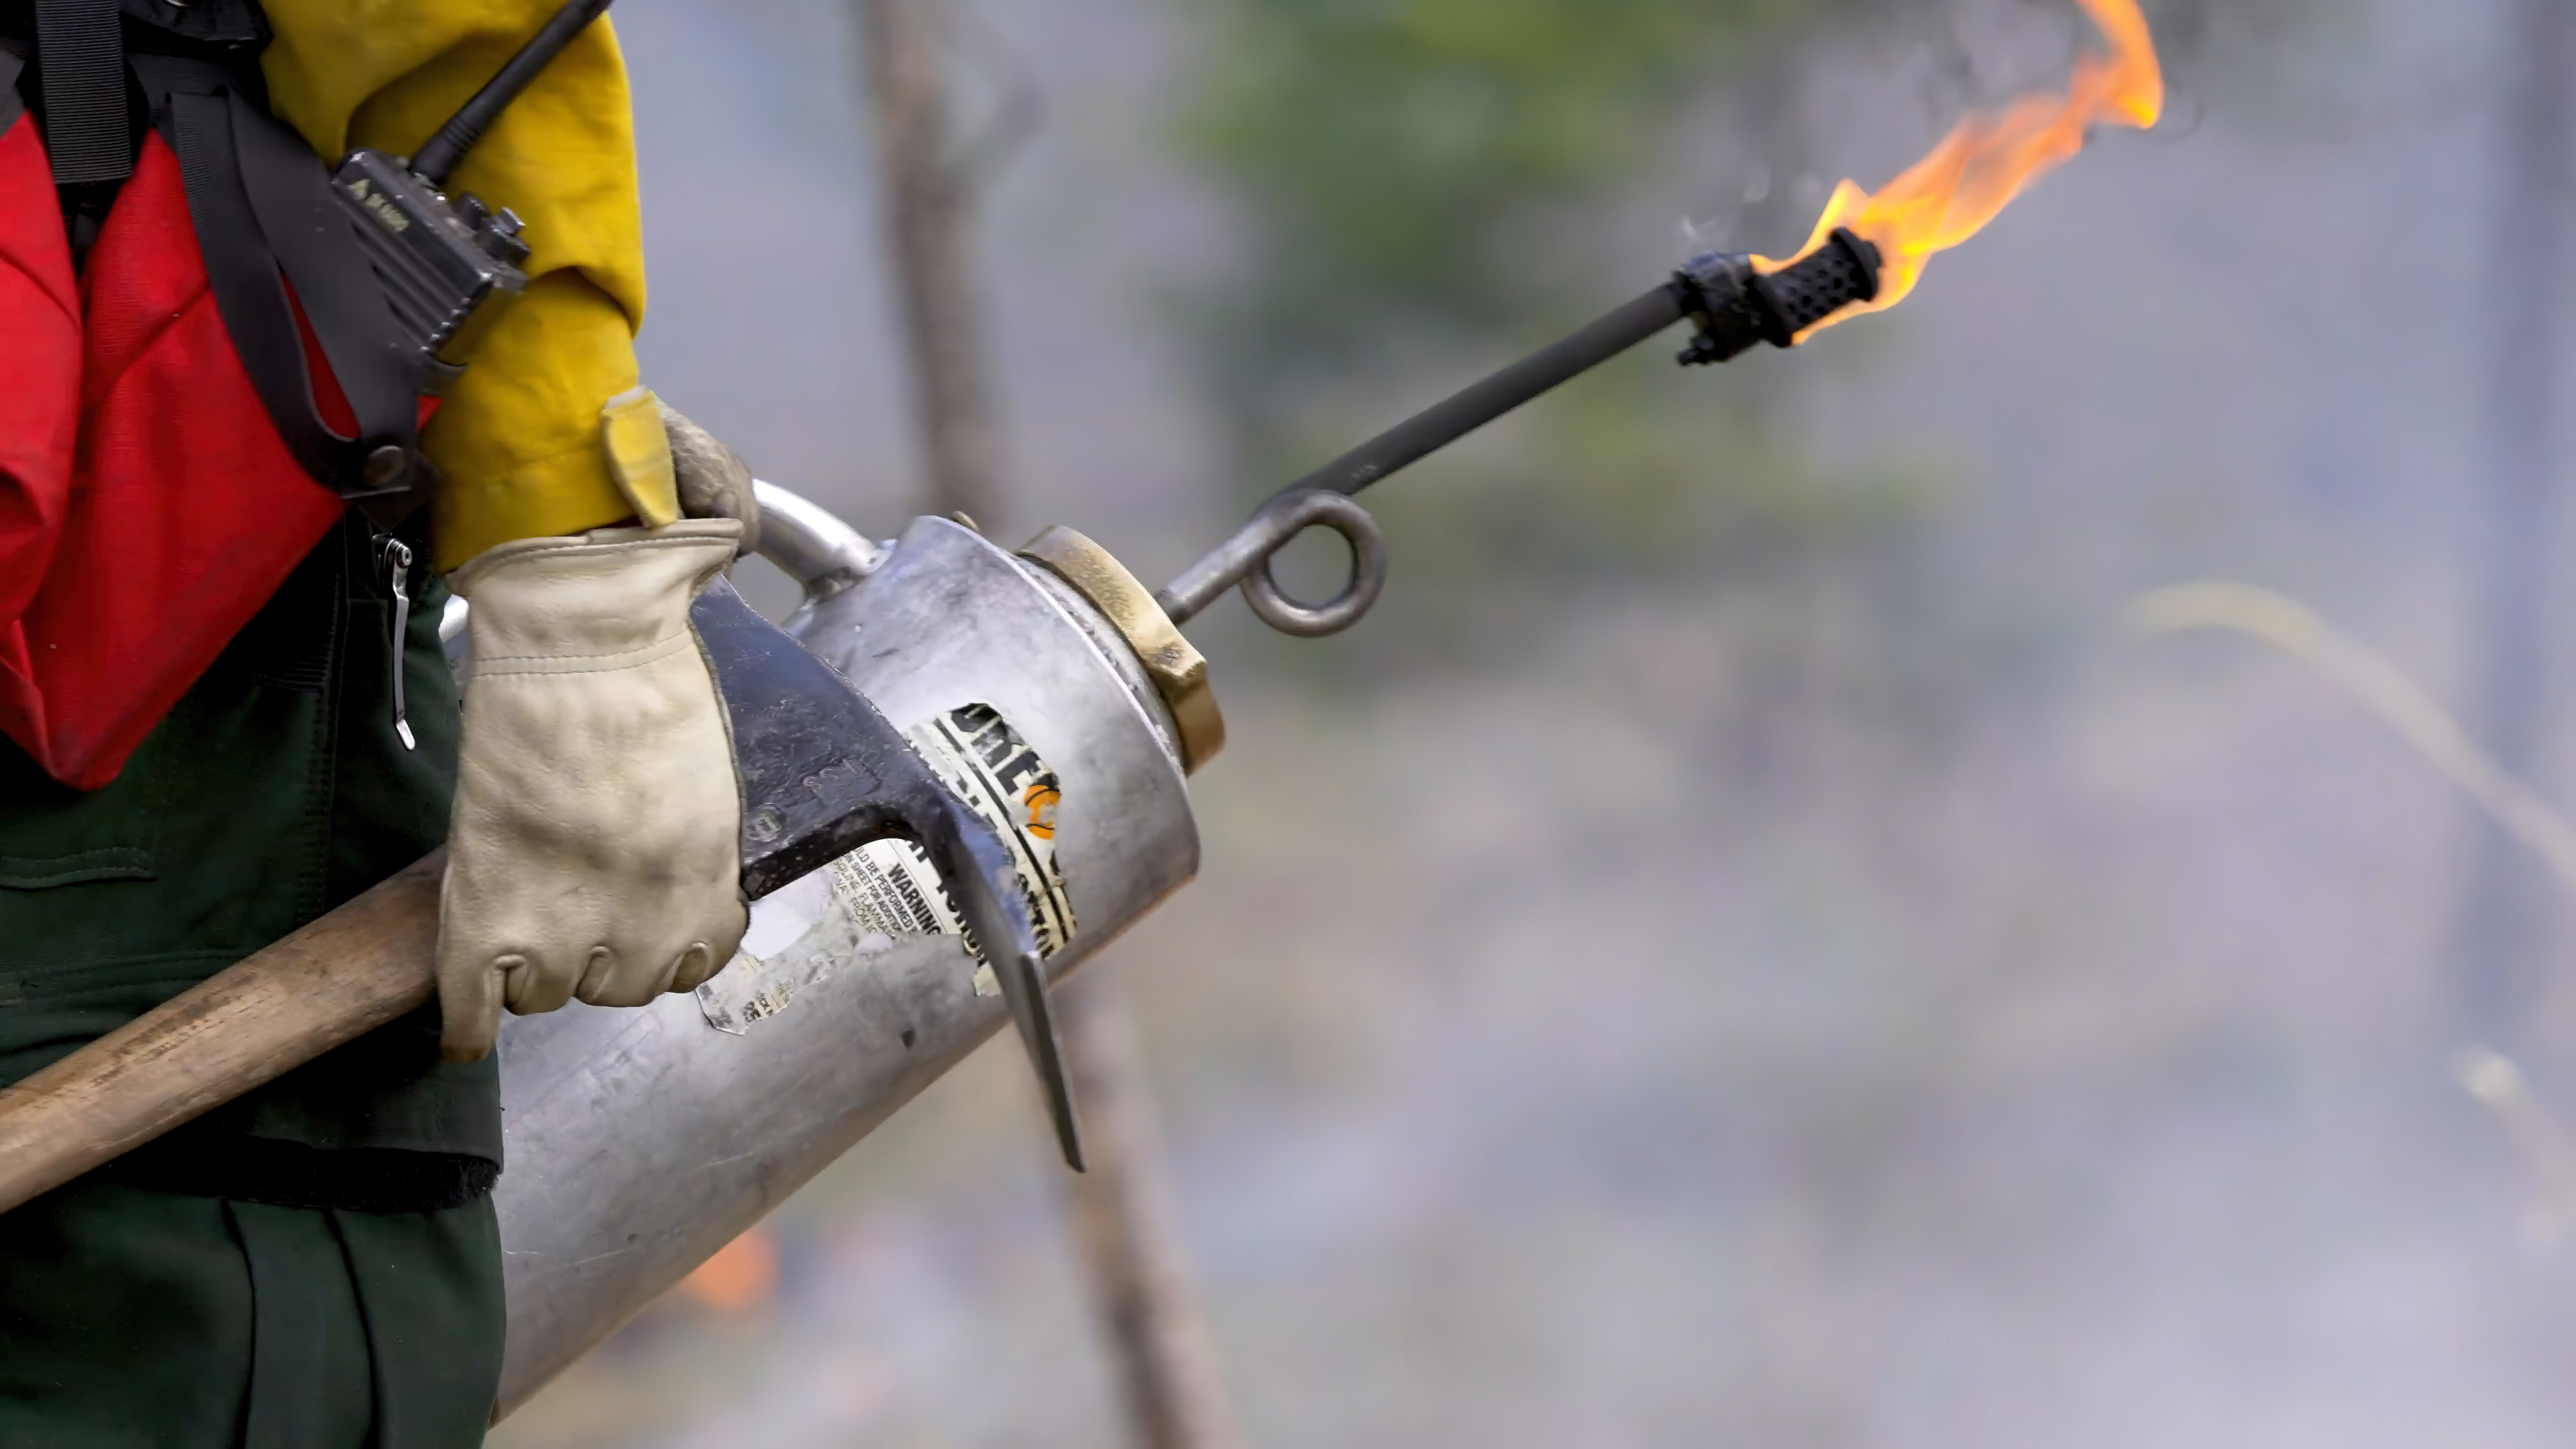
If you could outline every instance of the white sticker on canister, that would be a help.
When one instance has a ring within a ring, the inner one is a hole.
[[[934,934],[967,935],[962,917],[925,852],[909,840],[890,839],[873,842],[834,861],[830,868],[833,896],[862,928],[900,939]],[[978,995],[999,995],[999,981],[980,959],[973,981]]]
[[[699,1006],[710,1026],[733,1035],[746,1035],[751,1026],[785,1009],[794,999],[797,983],[747,951],[738,952],[726,969],[697,988]]]
[[[978,702],[934,716],[909,732],[909,739],[945,785],[997,831],[1009,852],[1042,957],[1053,957],[1073,934],[1076,919],[1053,846],[1062,786],[1057,774],[996,710]],[[979,942],[975,942],[950,891],[919,845],[901,839],[875,842],[833,863],[834,894],[864,927],[898,937],[938,933],[964,936],[979,964],[973,981],[978,995],[999,995],[1000,985]]]
[[[1034,749],[990,705],[968,704],[935,717],[909,732],[909,740],[943,783],[997,830],[1009,852],[1043,957],[1055,956],[1074,932],[1076,919],[1053,848],[1061,781]],[[909,840],[887,839],[870,843],[835,860],[825,871],[835,924],[859,935],[898,939],[943,934],[964,937],[977,962],[972,984],[978,996],[999,996],[999,980],[944,882],[923,849]],[[792,1003],[796,987],[747,949],[697,992],[709,1024],[736,1036]],[[773,897],[754,912],[753,936],[759,936],[773,902],[802,891],[802,881]],[[787,932],[799,936],[812,925],[800,913]],[[785,953],[783,940],[771,946],[772,960]]]

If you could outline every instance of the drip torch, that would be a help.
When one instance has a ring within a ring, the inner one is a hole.
[[[787,490],[761,483],[762,552],[800,583],[804,599],[781,626],[759,619],[721,582],[700,601],[696,621],[732,719],[744,799],[744,882],[755,899],[741,954],[697,992],[638,1009],[568,1008],[508,1021],[500,1038],[507,1160],[497,1193],[509,1307],[505,1413],[802,1185],[1011,1020],[1039,1073],[1070,1159],[1080,1151],[1044,992],[1194,876],[1200,852],[1185,779],[1220,751],[1225,733],[1203,658],[1179,630],[1231,587],[1272,627],[1306,637],[1343,631],[1369,612],[1385,582],[1385,539],[1353,495],[1552,389],[1686,321],[1694,328],[1682,364],[1722,363],[1765,341],[1783,348],[1843,308],[1878,296],[1882,258],[1869,241],[1841,230],[1799,262],[1766,271],[1745,255],[1702,255],[1647,293],[1361,445],[1274,495],[1233,535],[1158,591],[1081,533],[1054,527],[1012,552],[956,521],[923,517],[883,545]],[[0,1094],[0,1212],[432,999],[439,861],[436,857]],[[1349,541],[1353,567],[1339,594],[1317,605],[1288,598],[1271,574],[1277,550],[1317,525]],[[442,634],[460,639],[463,604],[454,603]]]

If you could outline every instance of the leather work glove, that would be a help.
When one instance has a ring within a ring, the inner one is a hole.
[[[738,553],[746,555],[758,549],[761,520],[751,472],[737,454],[645,387],[637,387],[609,399],[602,409],[602,443],[612,478],[642,524],[658,528],[682,519],[731,519],[743,524]]]
[[[690,601],[733,559],[743,525],[720,519],[515,541],[486,550],[449,577],[453,591],[469,600],[472,659],[441,909],[438,964],[443,1053],[452,1060],[477,1060],[491,1051],[503,1005],[520,1014],[553,1011],[572,998],[599,1005],[642,1006],[666,991],[691,991],[732,959],[748,921],[739,885],[741,805],[725,713],[689,619]]]
[[[658,398],[657,402],[673,464],[679,505],[684,516],[698,519],[731,518],[744,525],[738,553],[746,556],[759,549],[761,520],[752,471],[731,448]]]

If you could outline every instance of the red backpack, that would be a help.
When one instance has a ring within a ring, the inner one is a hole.
[[[423,380],[318,158],[293,130],[269,115],[255,59],[266,26],[249,0],[209,0],[175,11],[166,37],[129,18],[120,34],[113,0],[37,0],[45,133],[20,101],[21,58],[0,47],[0,729],[56,779],[86,790],[103,785],[356,498],[391,518],[427,471],[415,454]],[[111,188],[114,196],[77,271],[66,210]],[[138,149],[127,126],[129,73],[151,120]],[[95,30],[103,15],[106,53],[58,40],[66,23]]]

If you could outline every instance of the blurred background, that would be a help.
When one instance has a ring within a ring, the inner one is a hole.
[[[2104,134],[1883,316],[1687,376],[1651,346],[1369,496],[1393,547],[1388,600],[1355,634],[1314,643],[1272,637],[1229,598],[1199,621],[1233,742],[1194,783],[1207,861],[1200,881],[1090,966],[1132,1014],[1160,1124],[1168,1202],[1227,1414],[1247,1446],[2538,1446],[2576,1433],[2576,1168],[2555,1114],[2576,1088],[2576,1012],[2560,886],[2368,711],[2292,658],[2225,634],[2148,642],[2120,622],[2142,590],[2210,578],[2280,589],[2387,657],[2547,797],[2574,798],[2561,451],[2576,20],[2558,0],[2173,0],[2149,6],[2175,94],[2157,132]],[[2065,0],[911,0],[925,4],[978,196],[961,253],[988,362],[995,536],[1073,524],[1159,582],[1307,466],[1647,286],[1695,248],[1794,249],[1837,177],[1883,183],[1972,108],[2059,85],[2092,32]],[[1035,1094],[1009,1040],[994,1043],[503,1426],[498,1446],[1134,1445]],[[755,465],[883,537],[930,504],[870,80],[871,0],[626,0],[653,287],[646,375]]]

